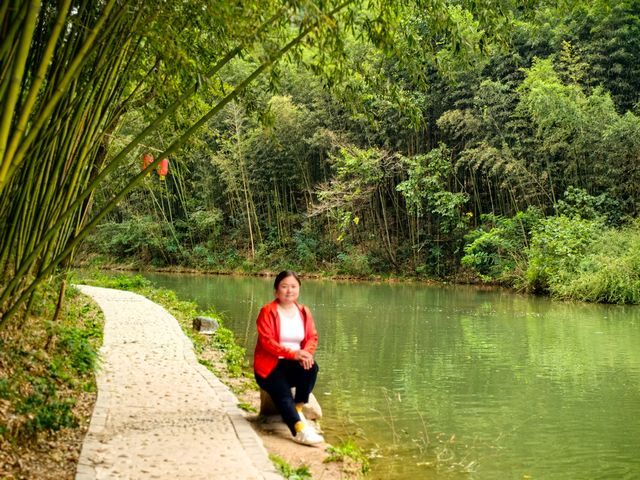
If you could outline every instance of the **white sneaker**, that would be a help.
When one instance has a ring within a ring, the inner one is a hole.
[[[307,425],[295,435],[294,440],[299,443],[307,445],[314,445],[325,442],[323,436],[317,433],[314,429]]]

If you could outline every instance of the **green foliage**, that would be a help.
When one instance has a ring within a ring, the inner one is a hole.
[[[371,275],[373,272],[370,266],[368,255],[353,248],[349,248],[345,251],[339,252],[337,255],[337,270],[338,274],[365,277]]]
[[[634,109],[639,100],[636,75],[638,8],[634,2],[600,0],[530,8],[508,2],[445,2],[430,6],[376,1],[364,10],[355,2],[343,19],[354,29],[345,35],[337,15],[334,34],[322,35],[335,59],[309,45],[300,44],[269,78],[257,78],[251,89],[227,104],[171,160],[171,173],[164,183],[151,175],[114,210],[109,220],[86,246],[109,260],[155,266],[183,266],[212,271],[253,272],[286,268],[358,276],[394,274],[443,277],[455,274],[466,242],[463,264],[485,279],[519,287],[526,284],[528,230],[534,219],[520,233],[515,219],[534,208],[549,214],[603,221],[608,226],[624,227],[640,213],[640,118]],[[199,117],[251,72],[287,33],[285,15],[266,49],[262,46],[227,64],[214,82],[201,82],[193,101],[180,108],[146,144],[158,148]],[[149,113],[161,111],[169,100],[161,96],[126,114],[109,151],[118,152],[144,126]],[[130,158],[128,168],[116,169],[97,196],[97,205],[108,201],[138,167],[138,159]],[[182,38],[168,50],[178,55],[180,82],[201,68],[189,60],[195,45]],[[312,3],[319,8],[297,12],[311,22],[326,6]],[[240,29],[250,37],[248,20],[222,29]],[[154,49],[163,59],[162,38],[154,34]],[[196,41],[202,30],[188,30],[185,37]],[[169,82],[167,97],[181,85]],[[220,13],[224,18],[234,9],[226,6]],[[277,4],[266,2],[264,16]],[[477,218],[483,225],[470,233]],[[179,17],[183,7],[174,7]]]
[[[64,428],[78,426],[78,420],[73,410],[76,402],[75,398],[84,392],[95,390],[94,371],[98,364],[97,350],[102,339],[102,317],[93,304],[86,303],[73,288],[68,288],[64,310],[57,322],[48,322],[41,318],[29,317],[22,326],[22,335],[11,327],[3,330],[0,336],[0,365],[4,366],[0,374],[0,397],[3,401],[3,408],[0,412],[0,436],[19,444],[36,441],[42,433],[50,434]]]
[[[238,407],[239,408],[247,412],[256,414],[259,412],[258,411],[253,405],[246,403],[242,403],[242,402],[237,405]]]
[[[421,217],[426,213],[434,215],[434,221],[443,233],[450,233],[456,230],[463,230],[466,225],[466,218],[462,212],[462,208],[469,199],[466,193],[449,191],[448,185],[453,169],[450,150],[443,143],[439,147],[431,150],[428,154],[406,159],[408,179],[398,184],[396,189],[402,193],[410,213]]]
[[[241,376],[246,364],[246,350],[237,344],[234,333],[229,329],[221,326],[214,332],[214,343],[218,348],[224,352],[224,357],[228,370],[232,376]]]
[[[308,466],[305,465],[295,468],[290,465],[282,458],[274,454],[270,454],[269,457],[272,462],[285,479],[290,480],[311,480],[312,477],[310,472]]]
[[[308,231],[297,230],[293,235],[294,246],[297,261],[296,262],[301,268],[301,270],[306,271],[315,270],[317,267],[318,257],[318,253],[320,253],[320,241],[312,232]]]
[[[525,252],[529,242],[531,229],[542,217],[541,211],[531,207],[525,212],[518,212],[514,217],[508,218],[498,217],[491,215],[484,215],[482,219],[483,225],[465,237],[468,243],[464,248],[464,256],[461,261],[462,265],[472,268],[476,272],[485,280],[496,281],[512,282],[515,275],[525,269],[527,260]]]
[[[138,274],[134,275],[121,274],[111,275],[104,274],[100,272],[92,272],[90,282],[94,285],[109,288],[127,290],[133,290],[147,288],[151,286],[151,282],[143,276]]]
[[[32,392],[15,403],[15,412],[27,419],[20,427],[19,433],[14,432],[14,436],[18,437],[35,438],[39,432],[48,431],[56,431],[66,427],[77,427],[77,421],[73,414],[72,409],[75,402],[73,399],[61,399],[58,395],[55,384],[44,378],[38,378],[30,377],[29,380],[32,386]]]
[[[80,374],[89,374],[93,372],[99,360],[98,354],[91,342],[90,339],[100,336],[96,328],[99,326],[94,323],[90,329],[80,329],[72,327],[67,328],[61,327],[58,329],[53,328],[50,334],[58,336],[57,340],[60,349],[64,355],[68,355],[71,360],[73,369]],[[52,371],[59,370],[59,366],[53,361],[51,367]]]
[[[211,240],[216,240],[220,235],[222,227],[222,222],[223,214],[219,209],[213,208],[208,210],[197,210],[190,215],[189,220],[186,225],[188,232],[191,237],[191,241],[195,243],[203,242]]]
[[[314,206],[313,215],[329,214],[332,221],[329,234],[335,234],[335,241],[339,243],[356,240],[360,237],[359,232],[362,228],[361,220],[365,218],[371,219],[372,226],[385,228],[381,224],[384,220],[386,206],[382,193],[392,179],[394,174],[398,167],[398,161],[397,157],[375,148],[362,149],[354,146],[347,148],[342,148],[339,153],[331,156],[332,170],[335,174],[330,182],[319,185],[317,189],[318,204]]]
[[[563,198],[556,203],[556,210],[558,215],[569,217],[578,217],[589,220],[596,220],[607,221],[607,217],[610,212],[616,212],[616,207],[606,194],[602,194],[596,197],[589,195],[584,189],[573,187],[569,187],[565,193]]]
[[[604,199],[591,197],[580,189],[570,189],[558,206],[558,210],[571,215],[543,218],[538,210],[532,209],[508,219],[484,216],[485,225],[469,235],[462,264],[471,268],[485,281],[498,281],[536,292],[547,292],[554,297],[606,303],[637,304],[640,300],[640,235],[637,223],[619,230],[605,227],[603,217],[597,213]]]
[[[376,191],[385,175],[385,164],[388,159],[385,152],[372,148],[364,150],[353,146],[349,148],[341,148],[339,153],[331,156],[332,169],[335,175],[331,183],[317,192],[319,200],[327,205],[326,209],[331,211],[335,210],[337,218],[344,217],[348,220],[340,220],[345,228],[357,215]]]
[[[108,254],[119,260],[125,260],[138,257],[143,261],[158,263],[168,255],[166,242],[170,239],[163,230],[163,225],[149,216],[145,217],[136,217],[123,222],[111,222],[102,224],[91,238],[94,248],[99,252]]]
[[[635,224],[620,230],[608,229],[601,234],[598,240],[592,244],[592,248],[582,257],[574,270],[562,271],[557,277],[550,279],[549,289],[552,295],[560,298],[575,299],[583,301],[622,304],[640,304],[640,224]]]
[[[606,0],[596,0],[588,2],[577,2],[569,15],[566,31],[574,38],[573,42],[582,46],[585,61],[590,67],[588,81],[590,85],[602,85],[611,92],[620,112],[637,110],[640,90],[640,68],[635,60],[640,54],[640,7],[636,0],[624,0],[613,2]]]
[[[360,465],[360,469],[363,474],[368,472],[370,468],[370,464],[368,456],[365,453],[352,439],[348,439],[348,440],[339,445],[328,447],[327,451],[329,455],[325,458],[324,462],[341,462],[346,459],[350,459],[356,462]]]
[[[57,265],[68,259],[90,231],[145,179],[145,174],[127,168],[138,155],[152,148],[159,160],[177,154],[195,132],[244,95],[248,108],[255,101],[247,87],[265,72],[272,71],[267,88],[277,87],[280,69],[273,67],[283,58],[310,69],[327,84],[338,83],[344,71],[345,39],[353,35],[383,49],[390,49],[401,12],[411,14],[419,4],[395,5],[386,1],[329,1],[281,2],[258,0],[250,2],[203,5],[199,1],[169,2],[84,2],[71,6],[67,1],[54,8],[36,8],[29,2],[0,10],[3,24],[23,26],[1,30],[2,45],[25,45],[25,49],[1,49],[0,89],[5,97],[0,137],[0,244],[0,269],[17,273],[0,295],[0,306],[10,317]],[[207,133],[215,152],[228,145],[226,161],[236,160],[242,187],[230,189],[235,221],[246,215],[252,255],[262,235],[244,149],[247,145],[242,122],[234,122],[235,138]],[[190,170],[179,166],[172,171],[172,187],[163,182],[164,197],[154,199],[171,228],[172,241],[154,245],[162,249],[163,256],[150,255],[155,265],[181,261],[185,255],[173,221],[172,201],[187,205],[184,174]],[[143,246],[140,232],[126,234],[122,246],[126,254]],[[126,112],[142,111],[134,128],[117,129]],[[290,188],[274,185],[279,199],[296,198]],[[22,277],[31,270],[40,272],[29,285]],[[455,31],[436,15],[433,24],[442,24],[442,31]],[[94,194],[99,185],[108,185],[97,203]],[[281,224],[283,235],[291,232],[290,225]],[[299,125],[296,115],[287,125]],[[291,142],[276,145],[286,151]],[[114,137],[115,152],[107,151]],[[494,9],[474,8],[484,14]],[[445,6],[438,5],[436,10],[447,13]],[[47,65],[73,66],[55,69]],[[302,175],[309,170],[301,163]],[[306,181],[307,193],[313,187]],[[486,30],[495,22],[487,21]],[[284,106],[285,113],[295,110]]]
[[[596,196],[604,193],[614,203],[612,217],[619,218],[623,213],[637,212],[637,206],[628,197],[639,179],[636,169],[628,169],[628,153],[636,158],[640,150],[636,140],[622,140],[620,129],[626,130],[628,135],[640,131],[640,118],[629,112],[623,116],[618,113],[609,93],[598,86],[588,95],[579,84],[564,84],[560,79],[550,59],[536,60],[519,88],[522,94],[519,109],[528,115],[536,131],[539,153],[552,183],[554,192],[561,192],[573,186],[585,185],[589,194]],[[621,143],[628,145],[626,154],[620,149]],[[623,159],[618,158],[622,153]]]
[[[563,216],[546,218],[534,226],[528,255],[528,265],[525,281],[528,290],[536,292],[548,292],[552,283],[561,277],[571,275],[576,271],[580,263],[596,242],[603,241],[603,223],[596,220],[586,220],[579,217],[570,218]]]

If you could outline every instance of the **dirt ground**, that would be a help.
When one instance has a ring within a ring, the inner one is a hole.
[[[84,393],[78,398],[74,409],[74,413],[79,423],[78,428],[67,428],[47,436],[42,434],[32,441],[19,446],[0,437],[0,478],[4,480],[74,480],[83,439],[87,431],[96,397],[95,393]]]
[[[307,466],[314,480],[349,480],[359,478],[359,466],[353,462],[324,462],[328,455],[326,451],[327,444],[321,447],[311,447],[297,444],[291,438],[287,428],[275,428],[267,424],[261,424],[255,415],[251,422],[254,428],[261,438],[268,452],[277,455],[286,460],[288,464],[295,468],[303,465]]]
[[[258,415],[260,404],[260,396],[259,391],[255,389],[253,380],[245,377],[239,378],[228,377],[224,374],[225,368],[219,351],[212,350],[201,354],[215,366],[217,376],[233,390],[240,403],[250,406],[252,412],[247,412],[246,417],[262,440],[265,447],[269,454],[279,456],[295,469],[306,465],[314,480],[354,480],[362,477],[360,463],[347,458],[340,461],[326,461],[330,455],[327,449],[330,445],[326,443],[319,446],[307,446],[296,443],[293,439],[287,427],[276,417],[263,418]],[[314,423],[317,429],[322,430],[321,425]]]

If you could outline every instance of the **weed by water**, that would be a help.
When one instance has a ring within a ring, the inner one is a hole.
[[[349,439],[341,444],[334,446],[327,447],[328,456],[324,460],[325,463],[332,462],[342,462],[346,459],[350,459],[356,462],[360,465],[361,472],[364,473],[368,472],[370,468],[369,458],[361,448],[357,446],[355,442],[351,439]]]
[[[270,453],[269,457],[283,477],[288,480],[311,480],[312,478],[309,468],[305,465],[295,468],[288,464],[285,460],[278,456]]]
[[[215,367],[214,366],[212,362],[206,359],[204,359],[200,358],[199,360],[198,358],[198,363],[199,363],[204,366],[211,370]]]

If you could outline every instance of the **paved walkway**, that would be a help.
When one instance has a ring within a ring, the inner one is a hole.
[[[104,342],[101,351],[101,365],[97,374],[98,395],[89,430],[84,441],[75,480],[130,479],[185,479],[282,480],[270,461],[261,441],[237,406],[237,399],[218,378],[197,362],[190,340],[185,336],[174,317],[160,306],[137,294],[116,290],[79,285],[80,290],[94,299],[105,314]]]

